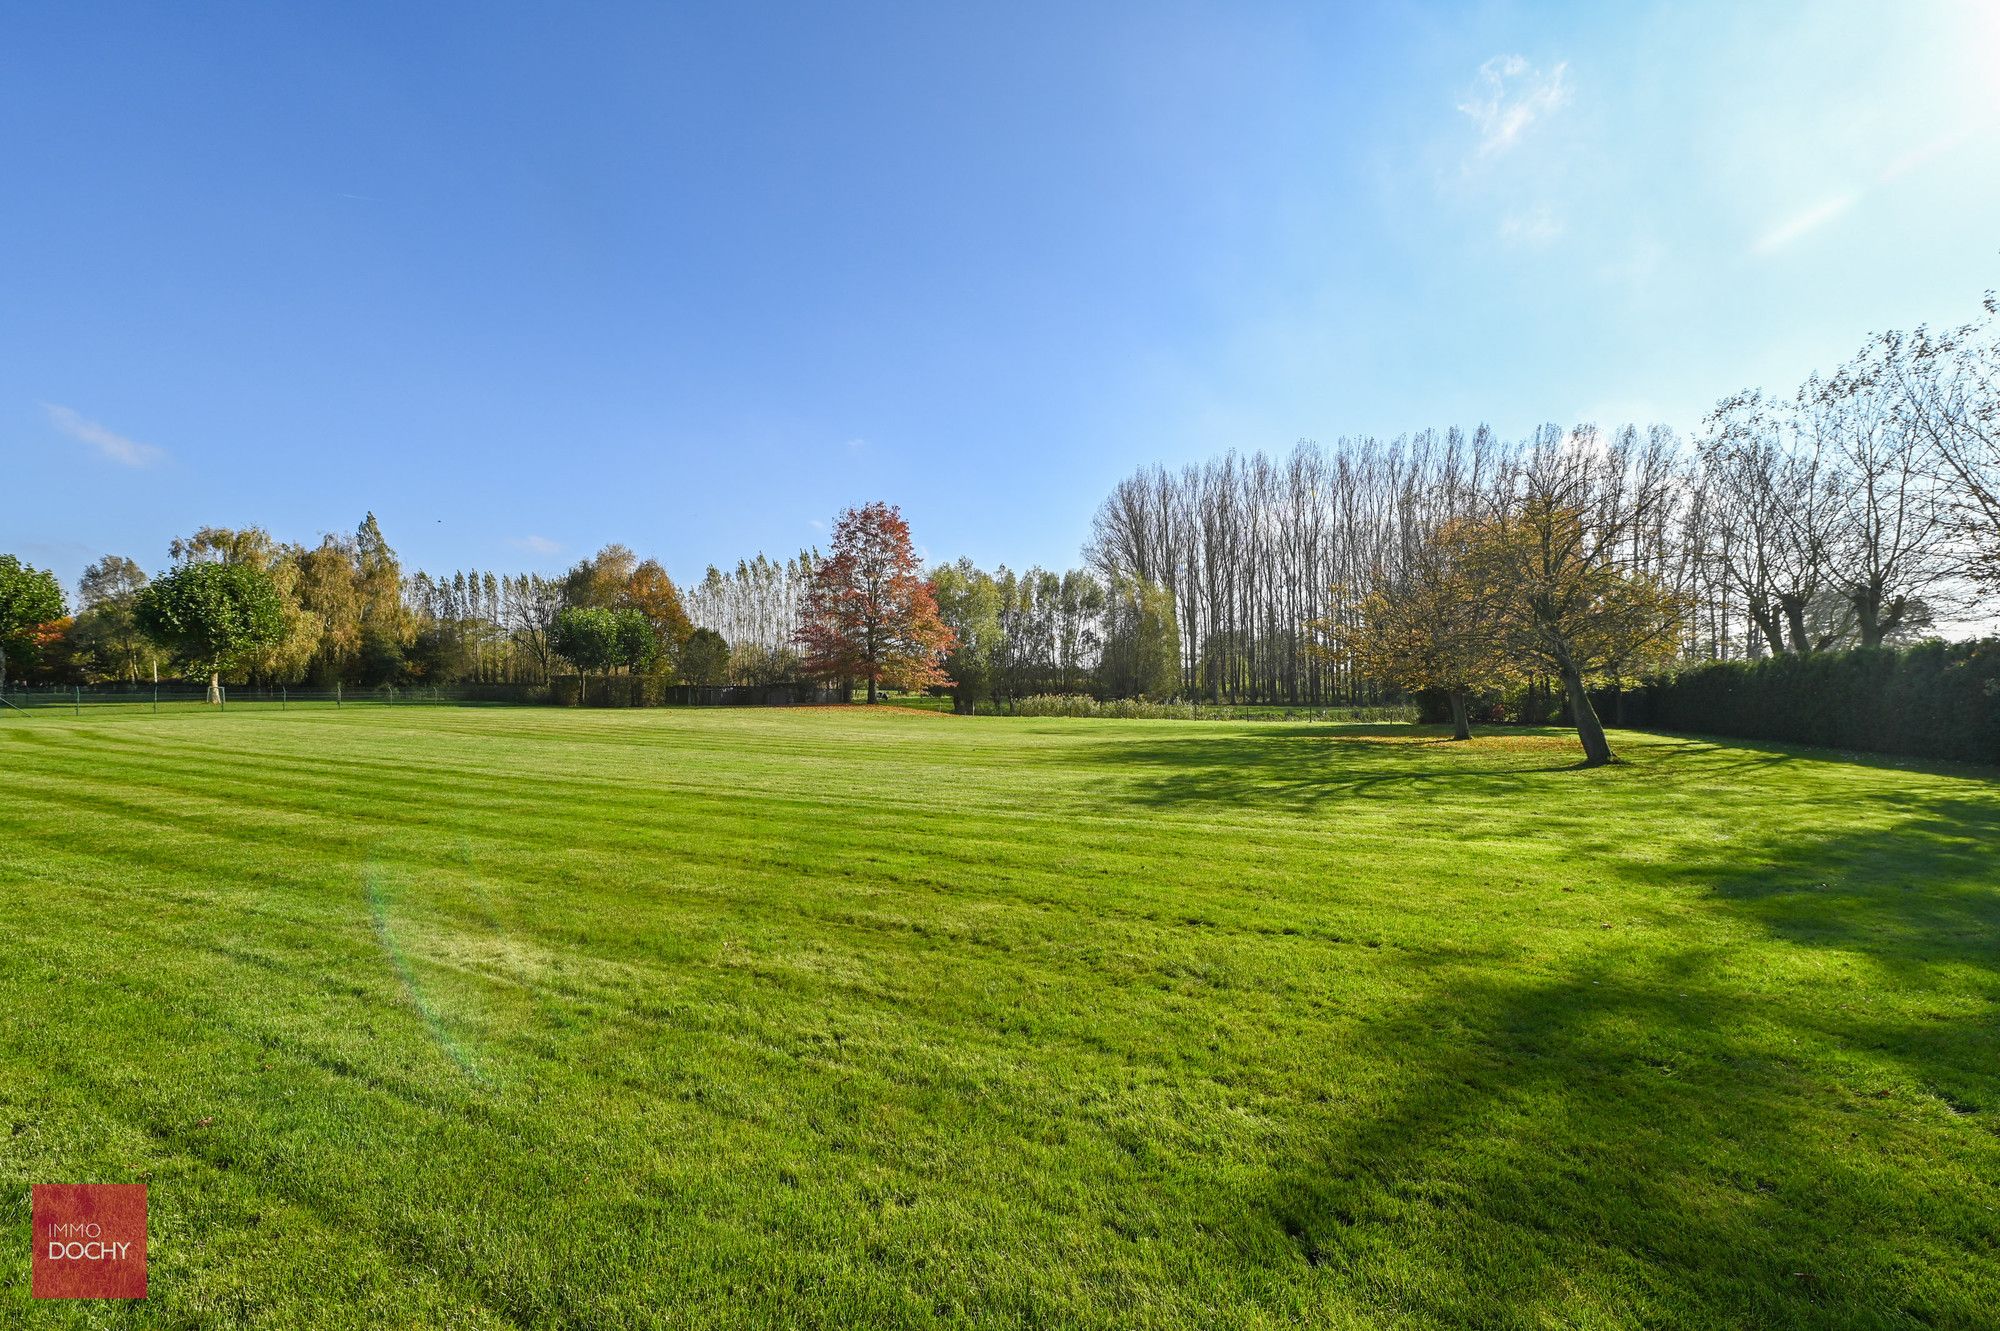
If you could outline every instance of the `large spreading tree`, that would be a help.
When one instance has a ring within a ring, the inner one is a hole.
[[[268,571],[248,563],[201,562],[185,563],[156,579],[138,594],[134,610],[139,627],[158,645],[181,657],[208,676],[208,702],[221,703],[220,675],[247,663],[281,643],[287,632],[286,604]]]
[[[803,605],[798,641],[806,656],[805,671],[819,677],[867,681],[869,702],[878,700],[880,687],[921,688],[949,681],[941,664],[955,645],[955,634],[940,616],[931,584],[922,577],[906,523],[895,506],[877,502],[844,511],[834,527],[829,556],[815,566]]]
[[[6,643],[9,638],[39,625],[60,619],[66,610],[62,588],[52,573],[29,566],[12,554],[0,554],[0,688],[4,688],[6,676]]]
[[[1546,431],[1492,491],[1484,516],[1464,529],[1467,583],[1485,601],[1504,651],[1562,681],[1588,767],[1616,761],[1588,691],[1594,685],[1635,678],[1669,662],[1677,651],[1687,609],[1668,533],[1680,489],[1664,435],[1642,440],[1631,430],[1607,440],[1585,426],[1567,435]]]
[[[1351,663],[1364,676],[1410,691],[1439,691],[1447,696],[1456,740],[1471,739],[1469,698],[1480,692],[1503,686],[1518,674],[1505,648],[1503,607],[1477,583],[1478,567],[1472,556],[1485,536],[1484,530],[1462,519],[1449,520],[1419,538],[1396,575],[1379,575],[1378,586],[1363,599],[1354,622],[1334,630],[1334,655]]]
[[[656,560],[648,559],[637,565],[630,574],[617,602],[617,608],[637,610],[652,626],[663,650],[671,652],[685,642],[694,629],[678,589],[662,565]]]

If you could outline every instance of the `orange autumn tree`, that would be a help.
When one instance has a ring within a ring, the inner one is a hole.
[[[632,570],[614,608],[637,610],[644,616],[658,641],[663,658],[669,662],[690,638],[694,629],[677,588],[661,564],[654,559],[647,559]]]
[[[877,501],[842,513],[833,529],[830,555],[816,565],[805,596],[797,640],[805,655],[807,673],[818,677],[867,680],[869,702],[876,702],[880,687],[917,688],[948,682],[941,663],[955,644],[955,634],[941,619],[930,583],[921,576],[907,525],[896,507]]]

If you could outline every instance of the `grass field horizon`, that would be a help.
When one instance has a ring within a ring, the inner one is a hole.
[[[428,707],[0,718],[0,893],[9,914],[0,1020],[0,1145],[11,1269],[0,1321],[25,1320],[29,1182],[147,1182],[153,1289],[143,1305],[34,1309],[39,1324],[186,1326],[908,1325],[1151,1326],[1984,1326],[2000,1297],[2000,786],[1986,770],[1617,731],[1622,766],[1578,771],[1575,736],[1552,730],[1490,731],[1465,744],[1413,725],[970,718],[873,708],[615,711]]]

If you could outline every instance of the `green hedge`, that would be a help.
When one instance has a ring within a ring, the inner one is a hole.
[[[1905,649],[1874,649],[1779,656],[1756,661],[1710,663],[1648,684],[1632,722],[1675,731],[2000,764],[2000,638],[1966,642],[1932,642]]]

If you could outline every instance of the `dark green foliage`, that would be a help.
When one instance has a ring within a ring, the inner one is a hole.
[[[0,636],[62,617],[66,609],[62,589],[53,574],[27,565],[11,554],[0,554]]]
[[[402,644],[390,633],[372,625],[362,629],[360,649],[355,669],[361,684],[371,687],[394,683],[405,678],[411,662]]]
[[[709,686],[722,684],[726,680],[729,658],[729,646],[722,636],[713,630],[704,628],[695,630],[682,647],[680,655],[679,673],[683,681],[689,684]]]
[[[607,672],[620,662],[619,626],[616,614],[608,609],[590,606],[571,606],[561,611],[556,617],[550,631],[551,646],[556,653],[583,671]]]
[[[1778,656],[1752,662],[1724,662],[1700,666],[1649,684],[1642,704],[1631,707],[1630,721],[1670,730],[2000,764],[2000,638],[1968,642],[1930,642],[1903,649],[1878,648]]]
[[[644,613],[637,609],[628,608],[613,612],[614,624],[619,662],[636,673],[645,671],[661,658],[663,645],[653,624]]]
[[[280,640],[285,627],[283,602],[268,573],[247,563],[187,563],[161,576],[138,594],[134,612],[141,630],[157,644],[196,665],[204,674],[228,671],[244,659]]]
[[[37,654],[26,638],[25,630],[63,617],[66,607],[61,586],[52,574],[25,564],[12,554],[0,554],[0,684],[5,682],[7,654],[12,651],[17,658],[34,659]]]

